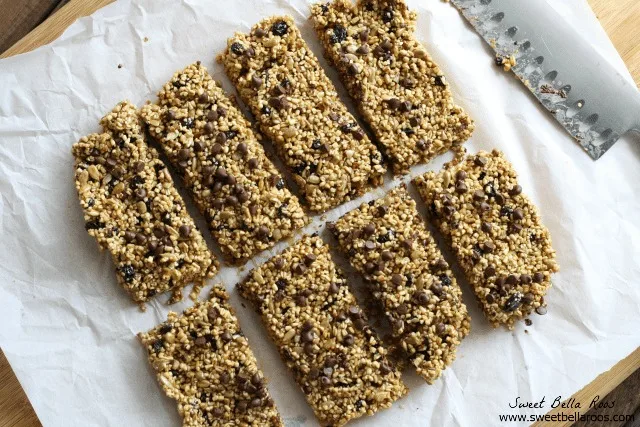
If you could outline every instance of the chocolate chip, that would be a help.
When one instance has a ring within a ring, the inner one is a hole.
[[[307,299],[306,297],[302,295],[298,295],[297,297],[296,295],[296,304],[299,306],[303,307],[307,305]]]
[[[514,210],[512,214],[512,218],[516,220],[522,220],[524,217],[524,212],[522,211],[523,210],[518,208]]]
[[[353,336],[349,334],[350,335],[345,336],[343,340],[343,344],[346,346],[352,346],[355,342],[355,340]]]
[[[134,241],[136,236],[135,232],[127,231],[124,233],[124,237],[126,241],[130,243]]]
[[[223,342],[228,342],[232,340],[233,338],[231,334],[227,331],[226,331],[222,333],[220,337]]]
[[[245,192],[242,192],[238,194],[237,199],[238,197],[238,202],[242,204],[246,203],[250,198],[250,197],[249,193]]]
[[[496,274],[496,270],[494,266],[492,265],[490,265],[486,267],[484,271],[484,277],[487,278],[494,276]]]
[[[279,270],[283,268],[285,263],[285,261],[281,258],[276,258],[274,262],[274,266]]]
[[[397,286],[399,286],[403,285],[404,281],[403,277],[399,274],[393,274],[391,278],[392,283]]]
[[[392,370],[390,366],[385,362],[382,362],[380,366],[380,372],[383,376],[387,375],[392,372]]]
[[[505,201],[506,201],[503,195],[496,193],[494,196],[494,200],[500,205],[504,205]]]
[[[509,190],[509,195],[514,196],[516,196],[522,193],[522,188],[520,185],[516,185]]]
[[[335,283],[331,283],[329,286],[328,292],[331,294],[335,294],[339,292],[339,286]]]
[[[273,97],[272,96],[269,100],[269,105],[277,110],[282,110],[287,108],[289,104],[288,101],[284,95],[283,96]]]
[[[407,314],[409,310],[407,305],[403,303],[402,303],[396,309],[399,314],[403,315]]]
[[[425,139],[421,139],[416,142],[416,146],[419,150],[423,150],[427,147],[427,143],[423,140]]]
[[[179,233],[182,238],[184,238],[189,237],[189,236],[191,232],[191,227],[188,225],[183,225],[179,227]]]
[[[473,199],[476,201],[480,201],[484,200],[485,196],[485,193],[481,190],[476,190],[473,194]]]
[[[205,346],[207,341],[206,342],[206,338],[201,336],[201,337],[196,338],[194,342],[195,345],[201,347]]]
[[[533,282],[538,283],[542,283],[542,282],[544,279],[544,274],[540,272],[536,272],[533,276]]]
[[[377,207],[377,215],[380,217],[384,217],[386,214],[388,210],[387,206],[381,205]]]
[[[351,130],[351,134],[352,134],[355,140],[360,141],[364,138],[365,135],[361,128],[356,128]]]
[[[247,163],[249,168],[249,169],[253,170],[257,168],[258,166],[258,159],[256,158],[250,158]]]
[[[263,80],[259,77],[255,75],[253,75],[251,81],[254,88],[258,88],[262,86],[263,82]]]
[[[436,326],[436,334],[440,336],[444,335],[446,332],[446,327],[444,323],[438,323]]]
[[[381,49],[387,52],[391,51],[393,47],[393,45],[389,39],[386,39],[379,45]]]
[[[209,95],[205,92],[203,92],[203,93],[199,95],[198,100],[199,103],[205,103],[209,102]]]
[[[418,118],[414,117],[412,117],[409,121],[410,126],[414,127],[418,127],[420,124],[420,120]]]
[[[360,55],[367,55],[370,51],[369,46],[365,44],[356,49],[356,53]]]
[[[251,58],[255,57],[255,49],[252,47],[248,47],[245,51],[244,55],[249,58]]]
[[[427,293],[425,292],[418,292],[415,297],[417,302],[421,305],[425,306],[427,305],[429,301],[429,297]]]
[[[323,387],[329,387],[332,383],[331,379],[325,376],[321,376],[323,377],[320,377],[320,382]]]
[[[455,178],[459,181],[467,178],[467,174],[465,171],[461,170],[459,170],[456,174]]]
[[[217,112],[213,110],[210,110],[207,114],[207,119],[211,122],[216,121],[219,117]]]
[[[312,253],[309,253],[305,255],[305,259],[304,260],[305,264],[308,266],[312,265],[315,260],[317,259],[316,255]]]
[[[514,286],[518,284],[519,283],[519,279],[516,275],[512,274],[511,273],[508,277],[507,276],[506,283],[512,286]]]
[[[409,239],[404,239],[401,243],[402,247],[408,250],[411,250],[413,246],[413,240]]]
[[[265,30],[261,28],[257,28],[254,32],[254,34],[255,36],[260,38],[265,36],[268,34]]]
[[[392,253],[390,251],[386,251],[386,250],[381,253],[381,259],[384,261],[390,261],[394,257]]]
[[[456,192],[461,194],[466,193],[468,189],[467,188],[466,184],[462,181],[458,181],[456,184],[455,188]]]
[[[481,248],[484,253],[492,253],[495,249],[496,247],[494,243],[490,241],[485,241],[482,245],[482,247]]]
[[[491,224],[487,222],[483,222],[481,225],[481,230],[486,233],[488,234],[491,233],[492,229],[492,225]]]
[[[492,294],[488,294],[485,299],[487,303],[492,304],[495,300],[494,296]]]
[[[376,244],[372,241],[369,240],[364,243],[365,250],[372,250],[376,248]]]
[[[140,233],[137,233],[135,236],[136,243],[139,245],[143,245],[145,244],[147,239],[146,236]]]
[[[516,234],[520,232],[523,228],[523,227],[521,224],[517,223],[513,223],[509,225],[508,230],[508,234]]]
[[[216,135],[215,142],[221,145],[225,144],[227,140],[227,136],[226,136],[225,132],[220,132]]]
[[[163,226],[156,226],[155,228],[154,226],[153,232],[154,236],[159,239],[165,236],[166,233],[165,230]]]
[[[402,112],[407,112],[411,111],[413,107],[411,102],[409,101],[405,101],[401,103],[398,109]]]
[[[402,103],[399,99],[395,98],[392,98],[387,101],[388,106],[392,109],[396,110],[399,109],[402,104]]]
[[[530,275],[526,274],[522,274],[520,277],[520,282],[523,284],[530,284],[532,280],[532,278]]]
[[[487,159],[484,157],[480,156],[476,156],[474,160],[474,164],[477,166],[484,167],[487,163]]]
[[[540,306],[535,309],[535,312],[539,315],[543,315],[547,314],[547,310],[546,306]]]
[[[276,35],[277,36],[284,36],[288,31],[289,27],[287,23],[283,21],[278,21],[272,25],[271,30],[272,34]]]
[[[265,225],[258,227],[257,232],[256,231],[257,237],[261,240],[266,240],[269,235],[269,230]]]
[[[299,275],[305,273],[307,268],[306,267],[303,263],[295,263],[293,267],[293,272]]]
[[[308,343],[304,345],[304,350],[306,354],[313,354],[317,352],[315,345],[312,343]]]
[[[124,170],[120,167],[119,166],[112,169],[111,174],[114,178],[119,179],[124,175]]]
[[[523,295],[518,292],[516,292],[508,299],[503,307],[503,311],[510,312],[515,311],[522,303],[522,296]]]
[[[534,295],[531,293],[526,293],[522,298],[522,304],[529,304],[533,302],[534,300]]]

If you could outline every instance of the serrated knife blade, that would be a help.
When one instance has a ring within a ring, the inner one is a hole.
[[[514,57],[517,63],[511,69],[543,105],[594,160],[600,158],[621,136],[630,131],[640,132],[640,92],[622,76],[587,42],[575,30],[559,31],[569,25],[544,0],[450,0],[453,4],[500,57]]]

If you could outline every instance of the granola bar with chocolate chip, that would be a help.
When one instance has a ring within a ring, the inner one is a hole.
[[[439,173],[430,172],[413,180],[427,206],[430,217],[448,241],[477,297],[486,316],[493,326],[505,325],[512,330],[516,321],[523,319],[535,310],[540,313],[545,313],[544,296],[551,284],[551,274],[558,271],[550,236],[531,200],[523,194],[512,165],[506,160],[501,152],[495,150],[466,157],[461,163],[449,166]]]
[[[240,264],[306,225],[307,219],[298,200],[286,187],[276,168],[268,158],[247,120],[200,63],[195,63],[176,73],[158,94],[158,104],[146,104],[141,114],[151,134],[161,145],[172,165],[182,177],[199,210],[205,215],[212,235],[229,261],[234,264]]]
[[[148,352],[149,360],[166,395],[176,401],[185,426],[284,426],[266,387],[266,381],[242,332],[235,314],[228,301],[229,297],[225,290],[216,286],[212,291],[210,299],[204,302],[198,302],[181,315],[170,311],[167,321],[148,332],[139,334],[139,338]]]
[[[311,17],[327,58],[337,69],[342,81],[392,163],[395,173],[403,173],[412,165],[429,161],[437,155],[461,144],[469,138],[474,128],[473,122],[459,106],[455,105],[445,77],[428,53],[414,37],[416,13],[409,11],[403,0],[359,0],[356,6],[349,0],[336,0],[330,3],[314,4]]]
[[[217,59],[224,64],[227,74],[236,87],[243,101],[249,106],[263,133],[271,139],[284,162],[292,174],[311,211],[322,212],[363,194],[371,187],[380,185],[383,181],[384,168],[381,155],[338,97],[336,90],[304,40],[290,17],[271,17],[254,26],[249,34],[237,34],[228,41],[228,49]]]
[[[261,316],[270,336],[276,344],[284,362],[290,368],[319,420],[325,424],[338,426],[366,414],[371,415],[380,409],[388,407],[407,392],[398,371],[387,359],[387,351],[370,327],[338,268],[331,259],[328,248],[318,236],[306,236],[291,247],[250,273],[245,281],[238,285],[241,294],[251,301]]]
[[[466,307],[461,298],[461,291],[448,265],[423,221],[419,216],[415,204],[403,185],[392,190],[383,198],[364,204],[340,218],[335,224],[330,224],[330,228],[338,240],[339,248],[347,255],[352,266],[364,275],[374,297],[380,302],[391,325],[394,337],[403,353],[427,382],[432,383],[455,358],[457,347],[470,330],[470,319]]]
[[[100,248],[109,250],[116,268],[117,280],[136,302],[141,303],[160,293],[173,290],[177,297],[183,287],[192,282],[202,282],[217,271],[218,265],[186,209],[183,201],[173,184],[171,176],[155,150],[146,145],[136,107],[128,102],[121,102],[100,121],[105,133],[86,136],[73,146],[73,154],[75,158],[75,183],[84,213],[85,227],[90,235],[96,239]]]

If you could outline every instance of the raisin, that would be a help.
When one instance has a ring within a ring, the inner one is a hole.
[[[137,175],[135,175],[131,180],[130,182],[132,187],[136,187],[143,184],[146,181],[141,176]]]
[[[511,216],[513,212],[513,210],[511,207],[507,206],[503,206],[500,211],[500,215],[503,217],[507,216]]]
[[[388,7],[382,11],[382,20],[384,23],[388,23],[392,21],[394,17],[394,13],[392,8]]]
[[[307,162],[303,162],[305,161],[299,163],[292,168],[291,169],[294,173],[298,175],[302,174],[307,167]]]
[[[437,277],[440,279],[442,285],[445,286],[450,286],[452,282],[451,278],[448,275],[444,274]]]
[[[388,232],[382,235],[378,236],[377,240],[379,244],[380,243],[384,243],[388,242],[393,239],[394,239],[395,235],[395,234],[394,230],[389,230]]]
[[[339,24],[337,24],[333,29],[333,33],[330,38],[330,42],[333,44],[342,42],[342,41],[346,40],[347,36],[347,31],[345,27]]]
[[[121,271],[124,278],[127,283],[131,282],[133,279],[135,275],[135,270],[132,265],[128,264],[121,267]]]
[[[280,290],[284,290],[288,283],[286,279],[282,278],[280,278],[276,280],[276,285],[279,291]]]
[[[484,171],[483,171],[479,174],[478,179],[478,181],[482,181],[486,176],[486,172]]]
[[[85,224],[85,228],[86,230],[99,229],[103,228],[105,225],[105,224],[97,220],[92,220],[94,221],[90,221]]]
[[[176,263],[175,267],[177,268],[181,268],[185,263],[185,260],[183,259],[179,259]]]
[[[315,139],[312,143],[312,148],[318,150],[316,149],[320,149],[322,146],[320,139]]]
[[[503,307],[503,311],[510,312],[515,311],[522,303],[522,294],[518,292],[514,294],[508,299]]]
[[[232,52],[233,53],[237,55],[241,55],[244,53],[245,49],[243,45],[237,42],[234,42],[231,46],[231,48],[230,48]]]
[[[405,128],[401,130],[407,135],[410,136],[415,134],[415,131],[413,129],[409,128]]]
[[[234,130],[228,130],[230,131],[225,131],[225,135],[228,141],[234,138],[238,135],[238,131]]]
[[[261,108],[262,115],[263,114],[265,114],[270,115],[272,110],[271,109],[269,106],[265,105]]]
[[[287,33],[289,28],[286,22],[282,21],[278,21],[272,25],[271,30],[272,33],[277,36],[283,36]]]
[[[183,126],[189,129],[192,129],[194,126],[194,122],[193,118],[189,117],[188,117],[182,120],[182,122]]]
[[[281,178],[280,178],[275,182],[277,183],[275,185],[278,190],[283,189],[285,186],[284,180]]]
[[[87,202],[87,206],[90,207],[94,206],[95,202],[96,201],[92,198],[89,198]]]
[[[440,75],[436,75],[434,79],[435,79],[435,84],[438,86],[445,86],[445,84],[444,77]]]
[[[321,11],[323,15],[327,13],[329,9],[328,5],[327,4],[323,4],[320,6],[321,10]]]
[[[169,324],[163,324],[159,330],[160,335],[161,334],[165,334],[169,332],[173,329],[173,326]]]
[[[157,339],[159,340],[154,341],[152,345],[152,347],[155,353],[158,353],[162,350],[164,346],[164,341],[161,339]]]
[[[277,209],[277,214],[278,218],[283,218],[288,216],[286,212],[286,211],[288,207],[288,203],[284,202],[286,203],[282,203]]]
[[[314,162],[309,165],[309,170],[311,174],[315,174],[316,173],[318,168],[318,164]]]

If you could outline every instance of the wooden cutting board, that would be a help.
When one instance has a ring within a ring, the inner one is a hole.
[[[634,77],[636,84],[640,85],[640,44],[638,40],[640,24],[640,2],[636,0],[588,0],[591,6]],[[624,387],[615,391],[620,395],[632,399],[628,408],[623,409],[618,404],[618,414],[631,414],[640,401],[638,398],[640,387],[639,375],[629,376],[640,369],[640,347],[637,350],[614,366],[611,370],[600,375],[592,382],[573,396],[576,402],[581,402],[581,407],[586,409],[595,396],[604,397],[625,381]],[[0,55],[3,58],[27,52],[55,40],[70,25],[80,17],[89,15],[114,0],[72,0],[50,17],[12,47]],[[0,427],[36,426],[40,424],[17,380],[0,350]],[[570,422],[562,423],[537,423],[536,426],[569,426]],[[549,413],[559,413],[559,408]]]

